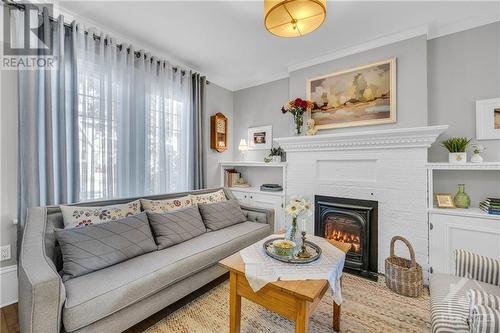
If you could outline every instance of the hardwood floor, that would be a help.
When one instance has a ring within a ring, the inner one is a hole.
[[[124,332],[129,333],[140,333],[161,320],[173,312],[200,296],[213,288],[228,279],[229,275],[225,273],[224,275],[206,285],[187,296],[176,302],[138,323]],[[17,317],[18,319],[18,307],[16,303],[0,309],[0,333],[20,333]]]
[[[20,332],[17,317],[18,319],[18,311],[17,302],[8,306],[4,307],[0,309],[0,333],[16,333]]]

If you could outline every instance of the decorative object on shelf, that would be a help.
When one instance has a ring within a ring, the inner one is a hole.
[[[392,123],[396,122],[396,58],[395,58],[322,76],[308,80],[307,85],[307,98],[313,102],[313,107],[311,111],[311,116],[315,121],[315,129],[324,129],[359,126]]]
[[[296,251],[297,245],[293,242],[286,240],[282,238],[273,238],[268,240],[263,243],[264,252],[270,257],[283,262],[293,264],[303,264],[310,263],[316,260],[321,256],[322,252],[321,247],[314,243],[310,241],[306,240],[304,244],[306,249],[305,251],[311,255],[308,257],[299,257]],[[282,242],[284,241],[290,242],[295,245],[292,250],[290,255],[281,255],[276,252],[274,244],[277,242]]]
[[[290,201],[285,208],[285,212],[292,217],[292,224],[288,229],[285,235],[285,239],[293,241],[297,244],[299,243],[300,237],[298,237],[298,228],[297,219],[299,216],[306,215],[311,213],[311,203],[303,198],[295,198]]]
[[[456,208],[454,204],[453,197],[450,193],[436,193],[435,195],[436,203],[438,208]]]
[[[453,200],[455,207],[460,208],[465,208],[465,209],[469,208],[470,204],[470,198],[466,192],[465,191],[465,184],[458,184],[458,190]]]
[[[487,199],[481,202],[480,203],[480,209],[489,214],[494,215],[500,215],[500,198],[487,198]]]
[[[312,136],[317,134],[318,130],[318,129],[315,128],[315,120],[313,119],[308,119],[306,123],[307,127],[307,130],[305,134],[308,136]]]
[[[473,151],[473,155],[471,158],[471,163],[481,163],[483,162],[483,158],[481,155],[481,153],[485,151],[487,149],[483,146],[478,144],[473,144],[472,147]]]
[[[302,241],[301,250],[297,253],[297,257],[303,259],[307,259],[311,257],[312,256],[307,249],[306,244],[306,232],[304,231],[301,232],[302,236]]]
[[[246,154],[248,150],[248,146],[246,141],[245,139],[241,139],[239,144],[238,149],[240,152],[240,157],[242,161],[246,159]]]
[[[271,149],[273,140],[272,135],[272,126],[268,126],[252,127],[248,129],[248,134],[249,148],[250,150]]]
[[[288,112],[292,114],[295,126],[295,135],[301,135],[304,118],[304,114],[312,108],[313,104],[311,101],[300,99],[302,98],[297,98],[290,101],[284,105],[281,109],[282,113],[284,114]]]
[[[476,140],[485,140],[500,139],[500,97],[496,98],[476,101]]]
[[[210,142],[211,144],[211,148],[221,153],[225,151],[228,147],[227,135],[228,129],[228,119],[221,113],[217,113],[211,117],[211,138]]]
[[[441,142],[441,146],[445,148],[449,151],[449,163],[456,164],[462,164],[467,162],[467,156],[466,149],[468,145],[471,140],[465,137],[453,137],[445,140]]]
[[[422,267],[416,262],[414,249],[408,240],[401,236],[394,236],[391,241],[390,246],[390,256],[385,261],[385,279],[387,287],[398,294],[410,297],[418,297],[422,294],[423,288],[423,278]],[[403,242],[407,246],[410,253],[410,260],[396,256],[394,251],[395,243],[398,240]]]
[[[281,185],[277,184],[263,184],[260,186],[260,190],[262,191],[273,192],[279,192],[283,191],[283,189]]]
[[[281,161],[281,157],[283,153],[283,151],[280,146],[276,148],[271,148],[270,153],[268,157],[270,158],[269,162],[278,163],[282,162]],[[267,162],[269,161],[264,160]]]
[[[266,29],[271,33],[279,37],[297,37],[305,35],[312,32],[321,26],[326,17],[326,0],[302,0],[298,1],[282,0],[264,0],[264,8],[265,16],[264,21]]]

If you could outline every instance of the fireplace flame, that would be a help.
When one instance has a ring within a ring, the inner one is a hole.
[[[352,245],[350,251],[352,251],[356,253],[360,253],[361,251],[361,246],[360,239],[359,235],[352,234],[344,231],[338,230],[333,230],[328,233],[325,236],[326,239],[330,239]]]

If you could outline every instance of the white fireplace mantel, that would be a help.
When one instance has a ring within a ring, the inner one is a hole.
[[[382,130],[376,130],[357,132],[327,134],[323,134],[312,136],[302,136],[275,138],[274,140],[286,151],[314,151],[337,150],[369,149],[427,147],[434,143],[438,136],[448,128],[448,125],[441,125],[437,126],[431,126]]]

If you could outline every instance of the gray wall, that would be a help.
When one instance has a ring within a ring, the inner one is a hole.
[[[450,126],[444,137],[455,136],[465,136],[471,138],[475,141],[475,100],[500,97],[500,22],[430,40],[428,44],[429,121],[430,125],[446,124]],[[485,146],[487,150],[483,155],[486,161],[500,161],[500,140],[482,140],[477,142]],[[447,152],[436,143],[430,150],[430,161],[447,161]]]
[[[335,133],[409,127],[423,126],[427,125],[427,41],[425,35],[395,43],[313,66],[290,73],[289,84],[289,98],[299,97],[306,98],[306,83],[308,79],[339,71],[395,57],[397,58],[397,85],[396,89],[397,95],[397,123],[391,124],[344,128],[320,131],[324,133]]]
[[[258,126],[273,124],[273,137],[282,137],[291,135],[292,126],[292,122],[289,115],[283,115],[280,110],[281,106],[287,101],[289,93],[288,79],[282,79],[265,84],[237,91],[234,94],[234,110],[238,112],[235,116],[234,129],[234,140],[233,149],[235,158],[239,158],[238,144],[242,138],[247,139],[248,128]],[[269,152],[267,151],[257,150],[247,152],[247,160],[262,160]]]
[[[219,161],[229,161],[233,160],[233,151],[232,146],[234,141],[233,138],[233,130],[234,126],[233,117],[233,93],[226,89],[211,83],[206,86],[206,90],[205,103],[206,101],[205,113],[203,117],[203,121],[204,143],[203,142],[204,152],[205,178],[207,187],[216,187],[220,185],[220,178]],[[221,153],[214,150],[210,149],[210,117],[218,112],[223,113],[228,119],[228,141],[229,147],[225,152]]]
[[[475,100],[500,97],[500,22],[431,40],[428,44],[429,121],[430,125],[448,124],[450,127],[440,140],[452,136],[465,136],[473,139],[472,141],[484,145],[487,150],[483,153],[484,161],[500,161],[500,140],[475,140]],[[479,201],[489,196],[500,197],[500,172],[496,171],[475,172],[471,171],[456,171],[452,172],[439,172],[434,181],[435,192],[456,193],[458,183],[466,184],[466,192],[470,195],[473,206],[477,206]],[[447,151],[436,142],[429,151],[429,161],[447,161]]]
[[[0,189],[0,243],[2,246],[10,244],[11,248],[11,259],[9,260],[0,262],[0,267],[12,265],[16,263],[16,235],[17,231],[16,227],[13,223],[13,219],[17,216],[17,119],[17,72],[8,70],[0,70],[1,82],[1,98],[0,121]]]

